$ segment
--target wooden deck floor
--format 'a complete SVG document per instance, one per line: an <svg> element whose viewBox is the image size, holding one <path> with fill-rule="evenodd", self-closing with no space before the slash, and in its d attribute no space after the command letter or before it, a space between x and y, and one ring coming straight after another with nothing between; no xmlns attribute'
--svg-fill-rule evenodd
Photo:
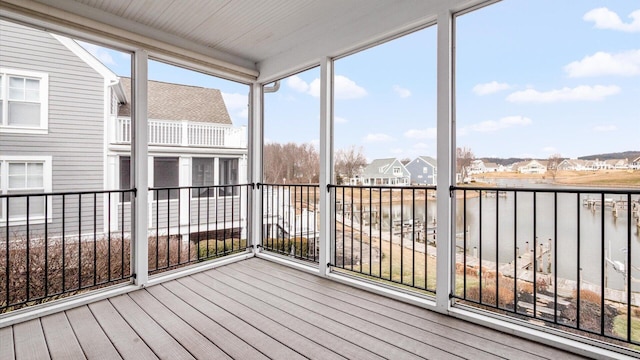
<svg viewBox="0 0 640 360"><path fill-rule="evenodd" d="M571 359L579 357L545 346L320 278L267 261L253 258L63 312L0 329L0 359L137 359L300 359L304 358L325 359L462 359Z"/></svg>

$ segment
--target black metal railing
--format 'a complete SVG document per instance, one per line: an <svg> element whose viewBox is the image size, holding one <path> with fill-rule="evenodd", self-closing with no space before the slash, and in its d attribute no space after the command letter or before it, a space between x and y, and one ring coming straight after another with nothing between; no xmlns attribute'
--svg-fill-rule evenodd
<svg viewBox="0 0 640 360"><path fill-rule="evenodd" d="M275 184L257 184L261 190L262 204L262 249L307 261L318 262L319 226L318 216L319 212L318 206L320 198L319 193L319 184L293 184L289 185Z"/></svg>
<svg viewBox="0 0 640 360"><path fill-rule="evenodd" d="M253 184L236 185L197 186L150 188L153 196L149 199L149 238L148 265L150 275L190 264L244 251L248 248L248 217Z"/></svg>
<svg viewBox="0 0 640 360"><path fill-rule="evenodd" d="M456 267L454 296L460 301L521 318L542 320L548 325L640 346L640 191L611 189L606 190L555 188L486 188L485 187L452 187L452 191L456 196Z"/></svg>
<svg viewBox="0 0 640 360"><path fill-rule="evenodd" d="M331 266L399 284L435 293L436 281L436 215L435 187L387 186L339 186L331 185L333 208L333 223Z"/></svg>
<svg viewBox="0 0 640 360"><path fill-rule="evenodd" d="M26 306L117 283L130 281L130 224L124 219L125 209L124 196L130 196L135 190L100 191L16 194L0 195L0 312L5 312Z"/></svg>

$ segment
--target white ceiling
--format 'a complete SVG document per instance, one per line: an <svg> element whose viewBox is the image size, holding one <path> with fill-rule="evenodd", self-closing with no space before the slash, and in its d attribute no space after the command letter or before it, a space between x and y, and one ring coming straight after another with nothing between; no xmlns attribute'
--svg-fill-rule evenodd
<svg viewBox="0 0 640 360"><path fill-rule="evenodd" d="M438 13L450 10L459 10L482 0L36 0L38 3L152 39L212 57L241 68L260 71L259 79L268 80L317 63L323 56L336 56L434 22ZM10 1L27 8L32 1Z"/></svg>

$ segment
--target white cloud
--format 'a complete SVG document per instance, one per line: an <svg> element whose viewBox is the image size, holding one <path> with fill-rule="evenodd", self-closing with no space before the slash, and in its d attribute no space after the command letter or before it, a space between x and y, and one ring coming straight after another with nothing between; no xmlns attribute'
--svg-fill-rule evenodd
<svg viewBox="0 0 640 360"><path fill-rule="evenodd" d="M640 49L613 54L602 52L598 52L590 56L586 56L582 60L572 62L563 68L569 77L590 77L608 75L631 76L640 75Z"/></svg>
<svg viewBox="0 0 640 360"><path fill-rule="evenodd" d="M633 20L628 23L624 23L622 19L614 12L605 7L604 7L591 10L584 15L582 20L593 22L595 23L594 28L615 30L627 32L640 32L640 10L635 10L627 16Z"/></svg>
<svg viewBox="0 0 640 360"><path fill-rule="evenodd" d="M366 135L363 139L364 142L389 142L395 140L394 138L386 134L378 133L371 133Z"/></svg>
<svg viewBox="0 0 640 360"><path fill-rule="evenodd" d="M412 129L405 132L404 135L405 137L415 139L435 139L437 135L437 129L435 128L428 128L424 129Z"/></svg>
<svg viewBox="0 0 640 360"><path fill-rule="evenodd" d="M105 65L117 65L110 53L105 49L101 47L94 44L82 42L78 42L80 45L102 63Z"/></svg>
<svg viewBox="0 0 640 360"><path fill-rule="evenodd" d="M615 131L618 129L617 126L613 125L599 125L593 127L593 131L600 132L608 132Z"/></svg>
<svg viewBox="0 0 640 360"><path fill-rule="evenodd" d="M493 81L489 83L478 84L471 90L476 94L482 96L498 92L504 90L510 89L512 87L506 83L498 83L497 81Z"/></svg>
<svg viewBox="0 0 640 360"><path fill-rule="evenodd" d="M489 120L463 127L459 131L460 135L466 135L469 131L482 132L493 132L504 129L516 126L527 126L532 123L532 119L522 116L507 116L509 117L504 117L498 120Z"/></svg>
<svg viewBox="0 0 640 360"><path fill-rule="evenodd" d="M337 124L343 123L347 123L349 121L346 119L341 117L335 116L334 118L334 122Z"/></svg>
<svg viewBox="0 0 640 360"><path fill-rule="evenodd" d="M367 91L363 88L358 85L352 80L344 76L340 75L336 75L334 81L334 92L336 99L352 99L361 98L367 95Z"/></svg>
<svg viewBox="0 0 640 360"><path fill-rule="evenodd" d="M289 77L287 80L287 85L291 88L299 92L307 92L309 89L309 84L308 84L298 76L296 75Z"/></svg>
<svg viewBox="0 0 640 360"><path fill-rule="evenodd" d="M334 94L335 98L340 100L361 98L367 95L367 91L352 80L347 77L340 75L336 75L334 81ZM315 97L320 97L320 78L315 78L311 83L307 83L295 74L287 80L287 85L296 91L306 93Z"/></svg>
<svg viewBox="0 0 640 360"><path fill-rule="evenodd" d="M413 145L413 149L420 150L429 148L429 144L424 143L420 142Z"/></svg>
<svg viewBox="0 0 640 360"><path fill-rule="evenodd" d="M507 96L507 101L518 103L549 103L558 102L581 101L598 101L602 100L606 97L619 93L621 89L616 85L604 86L600 85L590 86L583 85L572 88L565 87L561 89L542 92L533 89L529 89L515 92Z"/></svg>
<svg viewBox="0 0 640 360"><path fill-rule="evenodd" d="M248 97L246 94L232 93L226 93L222 92L222 96L224 100L226 107L230 114L244 119L248 118Z"/></svg>
<svg viewBox="0 0 640 360"><path fill-rule="evenodd" d="M311 82L309 86L309 91L308 89L307 93L315 97L319 97L320 95L320 80L318 77Z"/></svg>
<svg viewBox="0 0 640 360"><path fill-rule="evenodd" d="M543 152L550 153L556 152L558 150L555 147L551 146L547 146L542 149Z"/></svg>
<svg viewBox="0 0 640 360"><path fill-rule="evenodd" d="M410 90L399 86L400 85L393 85L392 90L402 98L406 98L411 96L412 94Z"/></svg>

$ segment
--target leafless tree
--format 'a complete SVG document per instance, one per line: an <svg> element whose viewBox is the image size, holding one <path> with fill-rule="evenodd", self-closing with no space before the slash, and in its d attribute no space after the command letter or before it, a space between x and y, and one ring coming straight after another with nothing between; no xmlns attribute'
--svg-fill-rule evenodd
<svg viewBox="0 0 640 360"><path fill-rule="evenodd" d="M298 144L290 142L285 144L275 143L266 143L263 149L264 161L263 173L265 182L278 184L283 183L317 183L319 179L319 155L317 149L311 144Z"/></svg>
<svg viewBox="0 0 640 360"><path fill-rule="evenodd" d="M357 148L352 146L347 149L338 149L335 154L335 169L337 181L340 185L342 183L342 179L352 179L367 163L366 157L364 156L362 147Z"/></svg>
<svg viewBox="0 0 640 360"><path fill-rule="evenodd" d="M467 177L467 170L471 164L475 157L471 149L466 147L456 148L456 171L461 174L462 178Z"/></svg>
<svg viewBox="0 0 640 360"><path fill-rule="evenodd" d="M556 153L551 155L548 159L547 170L547 174L551 175L552 179L555 180L557 175L558 169L559 164L562 162L562 157L560 154Z"/></svg>

